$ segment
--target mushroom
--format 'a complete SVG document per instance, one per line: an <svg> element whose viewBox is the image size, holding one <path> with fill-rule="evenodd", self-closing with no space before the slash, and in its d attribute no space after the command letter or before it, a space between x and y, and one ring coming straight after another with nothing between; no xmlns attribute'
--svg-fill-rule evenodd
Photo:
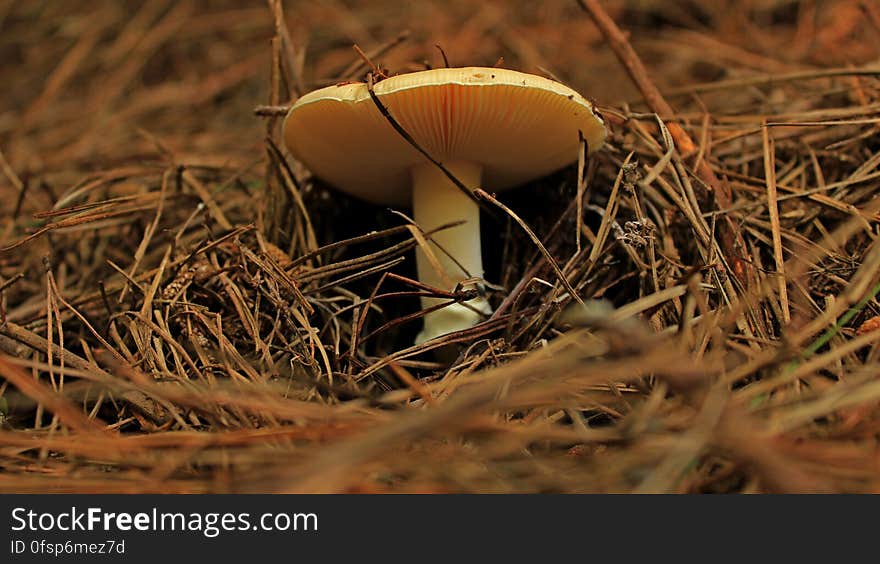
<svg viewBox="0 0 880 564"><path fill-rule="evenodd" d="M603 146L606 130L591 103L571 88L546 78L505 69L469 67L437 69L404 74L381 80L373 86L373 94L413 141L469 189L481 187L493 192L508 189L553 172L577 160L581 133L591 152ZM477 287L484 274L480 244L479 205L398 132L373 101L366 83L345 83L316 90L299 98L287 113L283 130L284 141L291 154L327 183L354 196L370 202L394 206L413 206L413 219L425 233L453 223L457 225L430 234L431 259L421 247L417 250L417 270L421 283L445 290ZM452 303L425 315L423 328L416 339L416 344L475 325L492 310L483 296L460 303ZM422 307L428 308L449 300L422 297Z"/></svg>

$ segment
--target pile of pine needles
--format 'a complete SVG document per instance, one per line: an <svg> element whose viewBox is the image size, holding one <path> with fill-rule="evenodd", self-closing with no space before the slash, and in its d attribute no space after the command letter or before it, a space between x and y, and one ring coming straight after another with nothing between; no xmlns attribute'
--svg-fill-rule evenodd
<svg viewBox="0 0 880 564"><path fill-rule="evenodd" d="M717 3L571 0L554 2L337 2L307 3L146 0L132 16L121 2L0 1L0 349L0 492L880 492L880 78L880 12L871 1L748 0ZM604 150L547 179L502 195L482 228L493 316L470 330L414 347L420 316L413 256L422 234L395 211L362 203L319 183L279 143L280 118L289 102L314 87L363 77L373 64L393 74L444 64L499 65L559 78L596 99L611 131Z"/></svg>

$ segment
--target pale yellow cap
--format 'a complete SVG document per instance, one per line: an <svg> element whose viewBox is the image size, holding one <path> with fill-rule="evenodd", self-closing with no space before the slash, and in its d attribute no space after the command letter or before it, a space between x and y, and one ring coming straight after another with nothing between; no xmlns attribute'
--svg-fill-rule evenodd
<svg viewBox="0 0 880 564"><path fill-rule="evenodd" d="M602 147L606 135L605 126L590 102L571 88L549 79L506 69L469 67L428 70L395 76L374 84L374 92L391 114L425 151L441 162L470 161L483 166L482 187L497 192L546 175L578 160L580 130L592 152ZM341 190L368 201L389 205L409 205L411 196L410 167L427 162L388 122L371 99L366 83L350 83L327 87L302 96L291 108L284 122L284 140L290 152L320 178Z"/></svg>

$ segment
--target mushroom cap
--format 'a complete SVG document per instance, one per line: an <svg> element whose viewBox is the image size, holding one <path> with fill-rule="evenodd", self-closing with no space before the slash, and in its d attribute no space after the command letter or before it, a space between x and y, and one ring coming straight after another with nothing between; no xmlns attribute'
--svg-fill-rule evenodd
<svg viewBox="0 0 880 564"><path fill-rule="evenodd" d="M483 165L482 188L499 191L542 177L578 160L580 130L592 152L604 145L605 126L590 102L569 87L543 77L497 68L468 67L435 69L399 75L374 83L374 94L418 145L440 162L469 161ZM383 116L371 98L366 83L346 83L320 89L300 97L287 114L283 130L284 141L293 156L304 163L317 177L348 193L374 203L390 205L409 205L411 197L411 167L429 162Z"/></svg>

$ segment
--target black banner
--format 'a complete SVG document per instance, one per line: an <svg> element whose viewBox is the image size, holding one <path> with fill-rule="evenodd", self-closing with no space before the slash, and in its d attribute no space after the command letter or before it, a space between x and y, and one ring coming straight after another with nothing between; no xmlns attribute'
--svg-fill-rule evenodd
<svg viewBox="0 0 880 564"><path fill-rule="evenodd" d="M456 562L475 562L481 552L491 556L490 562L569 556L591 560L604 553L630 562L634 557L660 559L742 553L743 558L767 553L768 547L784 548L789 556L804 548L815 557L817 541L854 555L858 544L873 538L871 519L854 519L858 515L867 515L873 497L767 496L634 496L370 495L8 495L0 497L4 543L0 547L0 562L265 562L305 560L379 562L450 559Z"/></svg>

